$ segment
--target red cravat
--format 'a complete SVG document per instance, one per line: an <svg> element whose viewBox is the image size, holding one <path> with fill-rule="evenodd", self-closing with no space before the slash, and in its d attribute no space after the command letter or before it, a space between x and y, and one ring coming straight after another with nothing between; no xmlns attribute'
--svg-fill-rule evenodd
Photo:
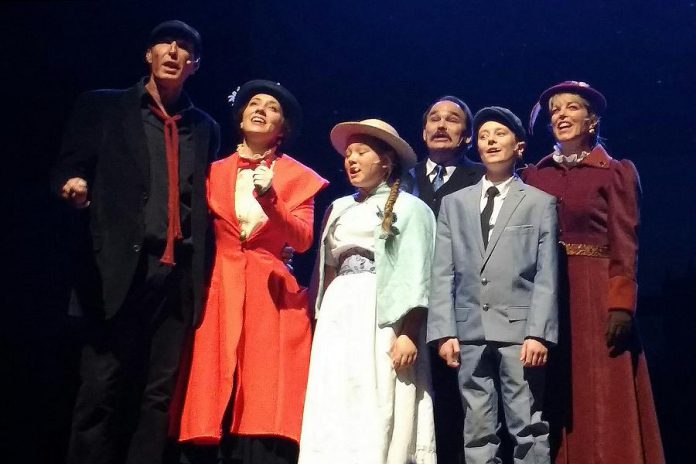
<svg viewBox="0 0 696 464"><path fill-rule="evenodd" d="M174 247L175 241L183 238L180 221L179 186L179 139L177 121L181 119L181 115L176 115L172 117L165 114L157 107L150 105L151 110L164 124L165 148L166 152L168 176L168 221L166 245L164 252L161 258L161 263L172 266L175 266L174 255Z"/></svg>
<svg viewBox="0 0 696 464"><path fill-rule="evenodd" d="M240 156L238 160L237 167L240 169L254 169L260 165L265 164L269 168L272 162L271 157L252 159L244 158Z"/></svg>

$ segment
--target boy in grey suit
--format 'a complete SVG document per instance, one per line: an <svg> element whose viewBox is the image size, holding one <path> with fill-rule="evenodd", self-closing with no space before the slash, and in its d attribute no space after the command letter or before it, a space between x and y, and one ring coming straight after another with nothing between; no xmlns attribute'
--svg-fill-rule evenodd
<svg viewBox="0 0 696 464"><path fill-rule="evenodd" d="M499 395L502 400L507 427L515 444L514 463L550 463L548 435L548 423L542 420L541 413L545 366L548 358L548 347L557 342L557 223L555 198L523 183L514 173L516 160L521 158L525 145L525 131L518 117L504 107L486 107L475 115L473 124L475 139L487 173L478 184L444 197L438 220L427 329L429 341L437 344L439 354L451 368L458 368L459 386L465 411L464 432L464 451L467 464L499 463L498 413Z"/></svg>

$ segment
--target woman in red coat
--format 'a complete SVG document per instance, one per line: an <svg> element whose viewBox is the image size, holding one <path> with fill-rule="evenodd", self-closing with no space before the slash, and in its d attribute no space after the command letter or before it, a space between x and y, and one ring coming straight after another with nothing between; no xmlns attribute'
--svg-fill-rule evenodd
<svg viewBox="0 0 696 464"><path fill-rule="evenodd" d="M208 202L213 219L216 242L216 254L207 302L201 325L195 333L190 372L185 393L179 436L180 441L196 444L218 444L223 441L223 454L246 463L288 463L296 461L311 345L311 326L306 295L280 258L284 246L288 245L300 252L306 251L313 243L314 196L329 183L307 167L278 150L279 146L298 133L302 112L295 98L284 87L270 81L256 80L245 83L237 92L233 107L243 140L234 154L213 164L209 173Z"/></svg>
<svg viewBox="0 0 696 464"><path fill-rule="evenodd" d="M550 116L550 126L556 142L555 151L524 171L524 181L557 197L561 245L566 249L569 332L564 354L569 358L570 373L562 369L550 370L547 390L551 396L562 391L570 391L568 401L549 412L562 414L557 464L661 464L664 459L646 363L638 341L634 319L637 292L636 275L638 239L640 185L637 170L631 161L612 159L599 141L599 121L606 107L605 97L585 82L566 81L547 89L541 96L530 121L531 127L540 108L547 108Z"/></svg>

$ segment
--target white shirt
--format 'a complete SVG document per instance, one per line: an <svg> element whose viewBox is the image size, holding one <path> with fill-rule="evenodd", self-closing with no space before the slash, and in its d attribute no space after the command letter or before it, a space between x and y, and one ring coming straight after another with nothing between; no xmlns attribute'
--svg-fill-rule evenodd
<svg viewBox="0 0 696 464"><path fill-rule="evenodd" d="M483 212L488 199L486 192L490 187L494 186L499 190L499 194L494 197L493 211L490 218L489 239L503 203L509 191L510 185L515 177L514 175L504 181L495 183L491 182L484 176L482 180L482 190L480 204L480 212Z"/></svg>
<svg viewBox="0 0 696 464"><path fill-rule="evenodd" d="M356 202L346 210L342 214L335 222L327 237L327 244L330 251L325 259L327 265L337 266L339 257L347 250L355 247L374 252L375 246L374 231L381 224L382 220L379 216L380 211L383 211L385 200L383 196L372 195L361 202Z"/></svg>
<svg viewBox="0 0 696 464"><path fill-rule="evenodd" d="M436 169L438 164L434 162L429 158L426 161L426 172L431 185L434 180L436 175ZM456 165L445 166L445 173L443 176L443 183L447 182L457 166Z"/></svg>
<svg viewBox="0 0 696 464"><path fill-rule="evenodd" d="M240 227L242 240L247 238L261 225L268 221L268 217L254 195L253 173L253 169L238 169L234 198L235 204L235 210ZM275 161L271 165L271 169L273 169Z"/></svg>

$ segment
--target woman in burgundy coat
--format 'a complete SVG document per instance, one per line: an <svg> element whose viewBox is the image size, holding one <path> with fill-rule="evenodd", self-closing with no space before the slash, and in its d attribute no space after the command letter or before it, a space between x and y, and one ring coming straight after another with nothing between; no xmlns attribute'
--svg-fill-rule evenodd
<svg viewBox="0 0 696 464"><path fill-rule="evenodd" d="M524 181L557 197L561 245L565 248L567 259L567 338L565 346L559 349L557 360L567 359L565 370L562 362L549 372L548 391L555 408L550 417L558 414L557 464L661 464L664 459L646 363L635 330L634 317L637 291L636 274L638 239L640 183L634 164L628 160L615 160L609 156L599 139L600 116L606 108L606 98L584 82L565 81L543 92L530 120L531 127L540 108L548 108L550 124L556 143L554 152L523 172ZM559 404L558 393L569 392Z"/></svg>

